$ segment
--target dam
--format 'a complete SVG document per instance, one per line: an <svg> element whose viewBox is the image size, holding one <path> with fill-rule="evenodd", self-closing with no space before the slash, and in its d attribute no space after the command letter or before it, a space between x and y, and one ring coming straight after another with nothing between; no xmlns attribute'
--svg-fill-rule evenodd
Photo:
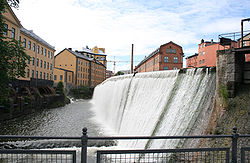
<svg viewBox="0 0 250 163"><path fill-rule="evenodd" d="M194 126L198 126L197 123L199 123L199 133L195 134L202 134L202 126L206 126L207 120L212 109L215 92L215 74L214 70L207 68L201 68L197 69L188 69L184 71L177 70L153 72L141 73L134 75L136 76L128 75L115 77L107 80L95 88L94 95L92 100L93 108L96 114L98 121L111 129L114 135L143 135L152 136L163 135L167 136L184 135L189 135ZM128 143L119 142L119 146L130 148L173 148L180 147L182 143L176 140L156 142L158 141L150 141L138 142L126 142Z"/></svg>

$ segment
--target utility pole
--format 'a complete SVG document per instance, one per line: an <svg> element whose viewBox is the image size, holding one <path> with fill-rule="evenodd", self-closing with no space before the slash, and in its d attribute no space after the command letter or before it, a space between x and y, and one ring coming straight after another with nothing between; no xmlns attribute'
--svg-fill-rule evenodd
<svg viewBox="0 0 250 163"><path fill-rule="evenodd" d="M131 57L131 75L133 72L133 54L134 44L132 44L132 48Z"/></svg>

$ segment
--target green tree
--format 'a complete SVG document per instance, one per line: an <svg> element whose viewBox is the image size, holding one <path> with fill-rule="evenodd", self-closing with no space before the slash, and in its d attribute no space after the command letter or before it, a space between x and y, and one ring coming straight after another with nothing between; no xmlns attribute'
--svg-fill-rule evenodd
<svg viewBox="0 0 250 163"><path fill-rule="evenodd" d="M58 82L58 83L56 87L56 92L60 94L64 95L64 85L62 81Z"/></svg>
<svg viewBox="0 0 250 163"><path fill-rule="evenodd" d="M21 41L19 41L5 37L4 32L8 31L7 30L4 26L5 23L3 19L3 12L4 14L6 8L10 6L14 7L18 7L19 1L17 0L0 0L0 105L8 96L8 82L12 80L19 77L25 77L25 67L27 66L26 61L30 59L30 57L25 53L24 48L21 43Z"/></svg>
<svg viewBox="0 0 250 163"><path fill-rule="evenodd" d="M119 71L114 75L116 76L120 75L124 75L124 73L120 71Z"/></svg>

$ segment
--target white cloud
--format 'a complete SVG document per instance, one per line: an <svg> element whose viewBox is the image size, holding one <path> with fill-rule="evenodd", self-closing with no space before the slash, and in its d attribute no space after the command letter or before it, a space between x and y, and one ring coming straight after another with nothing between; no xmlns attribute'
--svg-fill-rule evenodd
<svg viewBox="0 0 250 163"><path fill-rule="evenodd" d="M114 56L129 56L131 53L131 43L135 44L134 54L144 56L149 54L161 45L171 41L176 43L183 47L184 53L190 55L197 52L197 45L202 38L215 40L219 33L224 33L238 31L240 30L240 19L249 16L248 1L222 0L199 1L193 0L179 1L151 0L145 1L139 0L52 0L27 0L21 1L19 10L15 11L23 26L28 29L33 29L35 33L51 44L56 47L57 53L63 49L69 47L76 49L80 49L85 46L94 47L95 45L106 48L106 54ZM250 26L246 24L246 29Z"/></svg>

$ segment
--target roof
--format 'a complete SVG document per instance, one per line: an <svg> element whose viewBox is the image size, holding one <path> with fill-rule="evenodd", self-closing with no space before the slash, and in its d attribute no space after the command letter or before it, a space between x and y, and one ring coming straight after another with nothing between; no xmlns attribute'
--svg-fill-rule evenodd
<svg viewBox="0 0 250 163"><path fill-rule="evenodd" d="M60 68L54 67L54 68L65 71L70 72L74 73L73 72L73 71L62 68Z"/></svg>
<svg viewBox="0 0 250 163"><path fill-rule="evenodd" d="M87 56L81 53L82 52L77 52L72 50L68 48L65 48L65 49L58 53L55 57L62 53L62 52L66 50L70 52L72 54L78 58L84 59L90 61L90 62L94 62L105 67L106 66L102 64L102 63L95 59Z"/></svg>
<svg viewBox="0 0 250 163"><path fill-rule="evenodd" d="M40 41L38 42L50 48L55 50L55 47L51 45L41 38L34 33L33 32L32 30L28 30L22 27L21 29L20 27L20 31L24 33L26 35L38 41Z"/></svg>
<svg viewBox="0 0 250 163"><path fill-rule="evenodd" d="M148 55L150 56L145 57L136 67L136 68L140 66L144 63L149 59L158 53L161 47L166 45L169 44L173 44L181 48L183 48L177 44L175 44L175 43L171 41L167 43L162 45L150 54Z"/></svg>
<svg viewBox="0 0 250 163"><path fill-rule="evenodd" d="M91 49L83 48L82 47L82 51L77 51L80 53L87 53L95 55L108 56L106 55L105 54L104 52L103 54L103 52L99 50L99 52L102 52L100 53L94 53Z"/></svg>
<svg viewBox="0 0 250 163"><path fill-rule="evenodd" d="M199 53L194 53L196 54L186 57L186 59L191 58L199 55L197 54Z"/></svg>
<svg viewBox="0 0 250 163"><path fill-rule="evenodd" d="M149 56L145 57L136 67L138 67L144 63L149 59L159 52L160 48L157 48L156 50L152 52Z"/></svg>

